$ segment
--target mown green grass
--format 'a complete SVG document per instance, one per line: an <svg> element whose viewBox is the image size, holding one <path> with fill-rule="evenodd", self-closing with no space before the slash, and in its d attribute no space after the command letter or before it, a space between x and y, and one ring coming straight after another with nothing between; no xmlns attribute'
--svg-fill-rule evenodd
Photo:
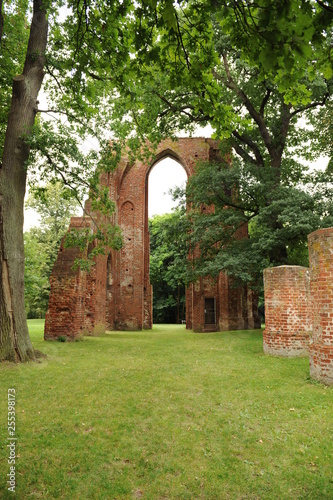
<svg viewBox="0 0 333 500"><path fill-rule="evenodd" d="M30 320L29 325L34 346L49 356L43 362L20 365L1 364L0 369L1 460L0 475L0 496L11 497L6 491L7 457L6 439L7 389L14 386L17 394L17 498L84 499L255 499L333 499L333 420L332 389L308 380L308 359L282 359L264 356L262 352L262 336L260 331L195 334L182 327L160 325L148 332L111 332L98 338L90 337L76 343L43 342L42 321Z"/></svg>

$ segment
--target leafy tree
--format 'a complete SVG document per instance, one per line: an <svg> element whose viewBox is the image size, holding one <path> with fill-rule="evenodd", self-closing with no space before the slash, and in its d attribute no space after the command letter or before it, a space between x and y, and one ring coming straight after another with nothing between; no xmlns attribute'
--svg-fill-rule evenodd
<svg viewBox="0 0 333 500"><path fill-rule="evenodd" d="M270 179L253 175L254 168L240 162L235 158L232 165L208 164L199 167L196 175L188 180L188 199L192 202L190 216L192 231L188 234L192 247L200 246L200 255L195 262L195 275L209 274L215 276L223 269L239 282L251 283L255 287L260 287L262 270L272 265L291 264L306 265L308 262L306 240L308 234L319 227L328 227L333 224L332 187L327 182L327 174L297 177L298 181L303 183L302 187L288 177L278 185L270 188ZM237 238L244 225L249 227L249 239ZM214 209L203 209L201 204Z"/></svg>
<svg viewBox="0 0 333 500"><path fill-rule="evenodd" d="M29 197L26 203L26 206L34 209L40 216L40 223L38 227L31 228L29 231L24 233L25 249L25 299L26 311L30 317L39 317L46 312L48 304L49 293L50 289L49 280L58 252L61 241L67 231L71 216L73 216L78 207L78 203L73 197L71 191L63 188L62 184L59 182L45 187L33 187Z"/></svg>
<svg viewBox="0 0 333 500"><path fill-rule="evenodd" d="M171 213L160 215L156 215L149 220L150 242L150 280L153 287L153 321L156 323L178 323L185 318L185 290L187 274L187 259L188 255L186 242L184 237L186 233L187 219L184 209L178 208Z"/></svg>
<svg viewBox="0 0 333 500"><path fill-rule="evenodd" d="M2 164L0 171L0 343L0 360L6 359L15 361L33 359L35 355L28 333L24 307L24 255L23 232L23 205L27 172L25 167L25 163L29 156L29 148L24 140L24 136L30 133L35 119L37 98L42 82L48 26L46 12L41 0L35 0L31 24L30 34L22 74L13 78L13 87L12 98L3 149ZM5 41L3 32L1 44Z"/></svg>

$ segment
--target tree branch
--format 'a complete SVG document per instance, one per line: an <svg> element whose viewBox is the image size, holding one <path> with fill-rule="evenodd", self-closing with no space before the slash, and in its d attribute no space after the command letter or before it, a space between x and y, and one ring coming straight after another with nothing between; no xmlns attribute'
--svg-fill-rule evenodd
<svg viewBox="0 0 333 500"><path fill-rule="evenodd" d="M291 106L290 104L285 104L283 101L282 105L281 116L281 121L279 139L279 145L276 147L279 153L281 157L285 146L287 136L289 128L290 121L292 116L290 112Z"/></svg>
<svg viewBox="0 0 333 500"><path fill-rule="evenodd" d="M244 211L250 211L257 215L259 211L258 207L255 209L247 207L243 205L239 205L229 200L231 199L226 200L221 196L217 193L215 193L216 196L223 205L232 208L239 210L244 213Z"/></svg>
<svg viewBox="0 0 333 500"><path fill-rule="evenodd" d="M188 71L189 69L190 71L190 62L185 48L180 30L179 20L177 15L176 11L174 11L177 24L177 29L180 42L185 58Z"/></svg>
<svg viewBox="0 0 333 500"><path fill-rule="evenodd" d="M318 101L311 103L307 105L294 110L290 115L292 117L298 114L308 110L319 106L323 106L325 105L327 100L330 96L331 95L327 92L324 96L322 100L323 101Z"/></svg>
<svg viewBox="0 0 333 500"><path fill-rule="evenodd" d="M36 112L37 113L51 114L52 113L63 115L70 119L74 121L85 128L94 137L98 139L98 137L94 130L89 127L87 127L87 122L79 119L74 115L70 113L67 111L62 111L58 109L49 109L47 110L37 109ZM60 118L57 118L51 115L55 120L60 120Z"/></svg>
<svg viewBox="0 0 333 500"><path fill-rule="evenodd" d="M316 1L318 4L319 5L325 10L331 13L333 13L333 7L329 6L326 4L321 0L316 0Z"/></svg>
<svg viewBox="0 0 333 500"><path fill-rule="evenodd" d="M45 67L46 69L49 74L55 81L61 93L64 94L64 92L62 88L61 84L58 79L56 75L53 72L50 67L47 63L47 61L46 60Z"/></svg>
<svg viewBox="0 0 333 500"><path fill-rule="evenodd" d="M232 133L239 141L245 144L250 147L250 148L254 154L256 159L256 161L244 150L238 145L235 145L234 147L237 153L245 159L245 155L246 155L248 160L255 164L259 166L264 167L264 161L262 157L261 153L256 143L255 143L247 136L245 134L241 135L235 130ZM237 150L237 146L241 150L239 151Z"/></svg>
<svg viewBox="0 0 333 500"><path fill-rule="evenodd" d="M267 103L270 97L272 91L270 90L272 89L267 89L267 91L264 97L260 107L260 111L259 112L261 116L263 116L264 110Z"/></svg>
<svg viewBox="0 0 333 500"><path fill-rule="evenodd" d="M256 163L253 157L246 152L239 144L234 144L234 146L233 146L237 154L245 161L253 164L256 165Z"/></svg>
<svg viewBox="0 0 333 500"><path fill-rule="evenodd" d="M101 82L108 81L113 81L115 80L111 77L101 77L90 71L87 71L87 74L93 79L97 81L103 81Z"/></svg>
<svg viewBox="0 0 333 500"><path fill-rule="evenodd" d="M186 110L190 109L194 109L194 106L188 104L181 106L177 106L171 102L165 97L161 94L155 91L155 95L160 99L167 105L169 109L159 114L160 117L162 117L169 113L170 111L177 112L181 113L187 116L192 120L198 122L206 121L210 119L210 115L205 115L203 114L203 110L199 110L202 115L201 117L195 116L191 113Z"/></svg>
<svg viewBox="0 0 333 500"><path fill-rule="evenodd" d="M92 213L90 213L86 210L84 205L77 194L77 190L76 189L67 179L63 172L59 168L53 160L49 153L45 152L44 153L44 154L49 164L54 170L61 178L64 185L68 187L74 194L74 196L81 208L84 214L89 216L96 227L99 228L99 225L97 221L93 216ZM87 185L85 186L90 187L88 182L82 181Z"/></svg>
<svg viewBox="0 0 333 500"><path fill-rule="evenodd" d="M260 134L262 138L269 153L271 153L273 149L271 137L265 123L262 115L257 112L250 100L247 96L242 89L240 89L236 83L232 78L226 54L225 53L221 56L223 57L224 66L226 74L226 78L220 75L213 69L213 76L220 81L221 81L240 98L250 115L258 126Z"/></svg>

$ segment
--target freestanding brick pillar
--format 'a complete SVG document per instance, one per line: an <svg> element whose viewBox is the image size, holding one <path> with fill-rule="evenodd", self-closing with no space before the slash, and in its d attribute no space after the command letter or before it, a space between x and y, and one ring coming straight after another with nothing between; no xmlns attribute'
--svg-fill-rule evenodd
<svg viewBox="0 0 333 500"><path fill-rule="evenodd" d="M333 228L327 228L318 230L312 233L308 237L311 283L311 292L313 312L313 337L310 346L310 375L311 377L328 385L333 385Z"/></svg>
<svg viewBox="0 0 333 500"><path fill-rule="evenodd" d="M264 269L265 309L265 328L263 336L263 345L264 353L278 356L291 357L298 357L308 355L310 337L312 328L311 321L310 278L309 268L298 266L281 266L279 267Z"/></svg>

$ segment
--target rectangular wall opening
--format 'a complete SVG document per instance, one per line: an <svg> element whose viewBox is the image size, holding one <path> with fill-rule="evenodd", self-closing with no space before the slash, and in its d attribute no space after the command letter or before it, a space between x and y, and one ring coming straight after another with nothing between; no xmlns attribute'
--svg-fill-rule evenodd
<svg viewBox="0 0 333 500"><path fill-rule="evenodd" d="M205 325L216 325L216 299L214 298L205 298Z"/></svg>

